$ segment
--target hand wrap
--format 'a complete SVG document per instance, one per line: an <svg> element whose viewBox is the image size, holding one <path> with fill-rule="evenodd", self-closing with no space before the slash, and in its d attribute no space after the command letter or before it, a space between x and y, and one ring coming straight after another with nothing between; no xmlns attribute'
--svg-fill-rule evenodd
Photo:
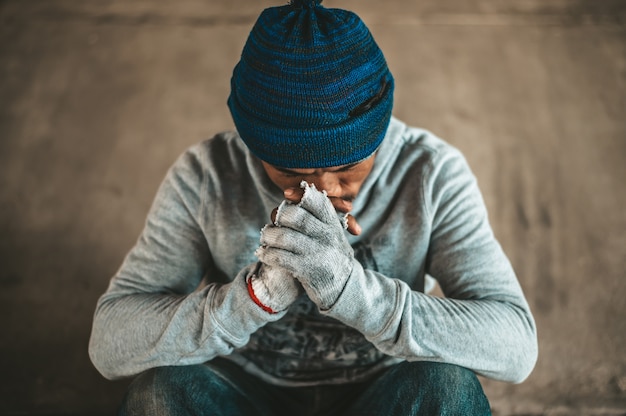
<svg viewBox="0 0 626 416"><path fill-rule="evenodd" d="M346 216L336 212L325 192L320 192L313 186L303 182L302 186L305 190L302 200L297 205L286 201L279 206L274 225L266 225L261 234L261 246L256 253L260 260L267 265L285 269L294 275L301 283L311 300L317 304L320 309L327 310L334 304L341 293L352 271L355 262L353 250L345 236Z"/></svg>
<svg viewBox="0 0 626 416"><path fill-rule="evenodd" d="M252 298L261 308L270 313L276 313L287 309L297 298L302 292L302 287L288 271L260 263L258 265L256 273L249 277L247 284L249 293Z"/></svg>

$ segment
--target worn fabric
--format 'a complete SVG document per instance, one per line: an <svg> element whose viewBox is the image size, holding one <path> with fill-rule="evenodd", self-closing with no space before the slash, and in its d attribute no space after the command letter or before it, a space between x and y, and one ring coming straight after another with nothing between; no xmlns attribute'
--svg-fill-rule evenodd
<svg viewBox="0 0 626 416"><path fill-rule="evenodd" d="M282 192L269 180L258 158L252 155L236 133L222 133L189 149L173 165L159 189L143 231L97 305L90 344L90 357L101 373L109 378L132 376L153 367L204 363L220 355L270 383L288 387L365 381L380 370L400 361L434 361L458 365L490 378L515 382L523 381L532 370L538 353L534 321L512 267L489 227L486 209L475 179L460 152L427 131L409 127L393 118L371 171L353 205L353 213L364 230L360 236L346 236L361 267L354 268L335 304L323 312L304 294L286 311L270 315L249 299L245 280L256 270L260 231L269 221L270 212L282 202ZM438 280L446 299L423 293L427 274Z"/></svg>
<svg viewBox="0 0 626 416"><path fill-rule="evenodd" d="M178 416L199 415L246 416L250 415L267 416L364 416L461 415L484 416L491 414L488 401L475 374L465 368L443 363L421 362L403 362L385 371L373 380L362 383L350 383L339 386L282 387L269 384L224 361L216 361L209 364L180 367L162 367L146 371L133 381L120 408L119 416Z"/></svg>
<svg viewBox="0 0 626 416"><path fill-rule="evenodd" d="M273 313L282 311L288 308L298 297L302 292L302 288L299 282L294 278L292 274L281 268L274 267L260 263L256 273L249 277L249 291L252 290L251 296L257 299L261 306L268 308L268 312Z"/></svg>
<svg viewBox="0 0 626 416"><path fill-rule="evenodd" d="M325 192L318 191L315 186L303 182L304 194L298 205L285 201L279 206L274 223L263 228L261 235L261 246L255 254L263 264L271 265L280 270L286 270L298 279L311 300L322 310L328 310L334 304L341 293L354 267L362 267L354 257L354 252L348 241L344 225L340 219L345 216L337 213Z"/></svg>

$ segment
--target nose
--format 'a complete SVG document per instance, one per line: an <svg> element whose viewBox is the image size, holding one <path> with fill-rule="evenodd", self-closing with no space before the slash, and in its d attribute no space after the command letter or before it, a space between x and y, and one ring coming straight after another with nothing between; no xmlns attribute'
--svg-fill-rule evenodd
<svg viewBox="0 0 626 416"><path fill-rule="evenodd" d="M341 197L341 188L339 179L336 174L334 174L331 172L324 172L315 177L314 183L317 189L326 191L329 197Z"/></svg>

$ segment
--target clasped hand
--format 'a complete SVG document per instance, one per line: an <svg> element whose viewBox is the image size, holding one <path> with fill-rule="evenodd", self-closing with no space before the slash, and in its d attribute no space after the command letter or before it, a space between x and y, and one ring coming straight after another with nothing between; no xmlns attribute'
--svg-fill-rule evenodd
<svg viewBox="0 0 626 416"><path fill-rule="evenodd" d="M347 216L337 213L325 193L318 191L314 186L303 183L304 195L298 204L285 200L277 210L274 223L266 226L261 232L261 245L256 253L260 261L268 266L281 268L289 272L299 281L310 298L314 302L323 310L329 309L336 301L343 289L353 269L355 260L353 250L346 238Z"/></svg>

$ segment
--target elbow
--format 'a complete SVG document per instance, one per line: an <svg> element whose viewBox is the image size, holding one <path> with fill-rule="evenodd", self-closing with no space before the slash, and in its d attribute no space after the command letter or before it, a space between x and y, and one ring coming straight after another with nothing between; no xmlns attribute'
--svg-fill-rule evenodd
<svg viewBox="0 0 626 416"><path fill-rule="evenodd" d="M128 372L129 366L119 353L120 346L111 341L116 338L115 335L110 333L100 326L97 317L95 318L88 346L88 354L93 366L103 377L109 380L115 380L134 375Z"/></svg>
<svg viewBox="0 0 626 416"><path fill-rule="evenodd" d="M92 336L89 343L88 352L91 362L98 372L105 378L109 380L116 380L124 377L122 369L111 362L110 356L103 347L101 343L97 342L92 333Z"/></svg>
<svg viewBox="0 0 626 416"><path fill-rule="evenodd" d="M519 338L525 340L524 342L519 342L508 361L511 363L509 367L504 381L507 381L515 384L519 384L523 382L529 377L533 370L538 359L538 345L536 329L533 323L531 322L526 336Z"/></svg>
<svg viewBox="0 0 626 416"><path fill-rule="evenodd" d="M525 381L529 377L536 365L538 358L538 340L536 324L532 315L527 306L518 310L517 336L514 336L511 340L513 345L509 345L509 356L507 362L511 364L507 368L505 381L515 384L519 384Z"/></svg>
<svg viewBox="0 0 626 416"><path fill-rule="evenodd" d="M109 303L104 301L104 295L99 301L96 309L92 325L92 329L88 345L88 353L91 363L100 374L105 378L109 380L116 380L135 375L128 370L131 368L130 362L127 355L123 353L123 342L118 341L124 338L106 323L117 319L107 314L107 307Z"/></svg>
<svg viewBox="0 0 626 416"><path fill-rule="evenodd" d="M485 371L478 371L478 373L488 378L496 380L515 384L519 384L525 381L531 374L534 369L538 359L538 340L536 328L533 317L528 312L524 312L518 315L519 318L514 326L510 326L511 332L506 335L501 334L500 339L504 341L500 346L499 350L492 358L491 363L494 367Z"/></svg>
<svg viewBox="0 0 626 416"><path fill-rule="evenodd" d="M98 372L106 379L111 381L116 380L122 378L120 374L113 369L103 363L103 362L96 360L90 351L90 356L92 363Z"/></svg>
<svg viewBox="0 0 626 416"><path fill-rule="evenodd" d="M529 377L533 370L537 361L538 355L538 349L535 342L534 348L529 348L518 356L514 366L515 367L510 369L509 374L508 381L515 384L519 384L525 381Z"/></svg>

